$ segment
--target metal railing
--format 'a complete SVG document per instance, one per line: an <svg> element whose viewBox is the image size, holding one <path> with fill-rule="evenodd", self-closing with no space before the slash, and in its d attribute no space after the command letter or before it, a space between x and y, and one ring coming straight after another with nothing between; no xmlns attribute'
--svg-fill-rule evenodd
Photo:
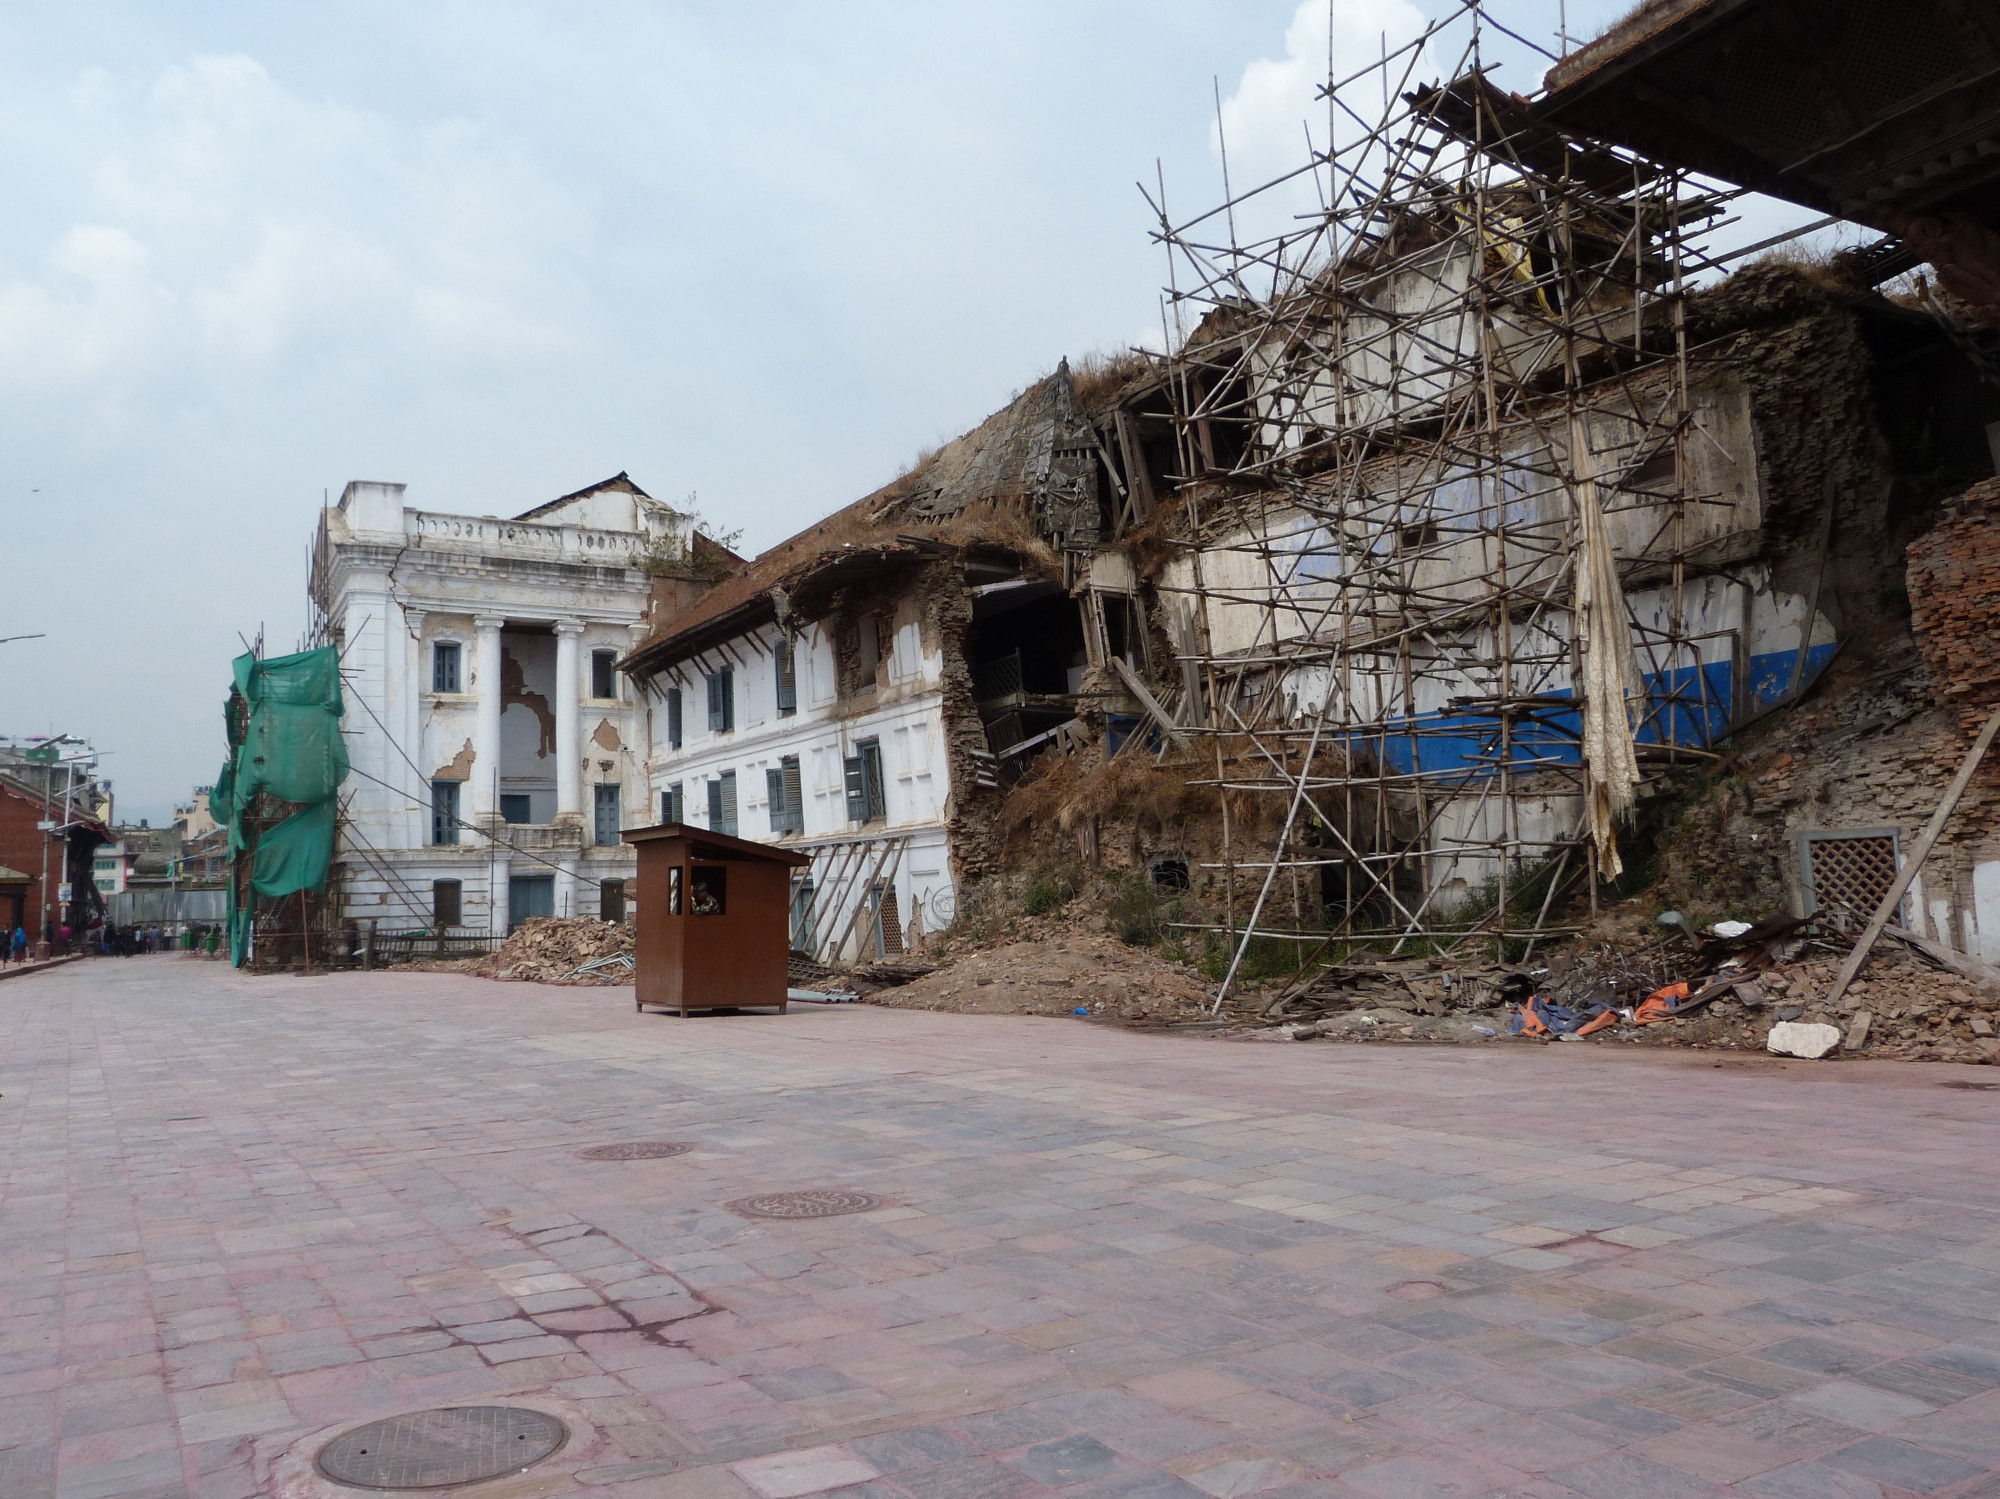
<svg viewBox="0 0 2000 1499"><path fill-rule="evenodd" d="M1021 656L1018 650L1007 655L975 666L972 671L975 701L985 704L1024 692Z"/></svg>
<svg viewBox="0 0 2000 1499"><path fill-rule="evenodd" d="M357 961L365 951L369 963L376 966L421 961L437 961L484 956L498 949L504 940L502 935L474 932L417 930L387 933L357 934L355 941Z"/></svg>

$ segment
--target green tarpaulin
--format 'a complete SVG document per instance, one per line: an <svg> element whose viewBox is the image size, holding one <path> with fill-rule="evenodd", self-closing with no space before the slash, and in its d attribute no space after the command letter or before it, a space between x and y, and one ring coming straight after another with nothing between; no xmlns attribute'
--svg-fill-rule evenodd
<svg viewBox="0 0 2000 1499"><path fill-rule="evenodd" d="M212 815L229 826L229 844L238 853L250 846L243 820L261 792L298 809L258 834L252 861L251 890L266 897L324 890L334 846L337 790L350 768L339 726L343 708L337 651L325 648L267 660L248 653L233 661L233 692L225 710L230 752L211 794ZM237 908L232 885L228 919L233 962L239 967L246 960L254 910Z"/></svg>

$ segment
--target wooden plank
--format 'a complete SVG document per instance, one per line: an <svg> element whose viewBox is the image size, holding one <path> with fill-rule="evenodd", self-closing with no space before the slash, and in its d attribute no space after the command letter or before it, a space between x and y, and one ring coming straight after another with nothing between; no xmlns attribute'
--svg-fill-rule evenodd
<svg viewBox="0 0 2000 1499"><path fill-rule="evenodd" d="M1185 745L1186 739L1180 727L1164 709L1121 657L1111 657L1110 663L1127 687L1156 721L1167 736L1177 746Z"/></svg>
<svg viewBox="0 0 2000 1499"><path fill-rule="evenodd" d="M1939 943L1930 941L1892 922L1883 933L1931 957L1945 967L1972 981L1991 996L2000 997L2000 969Z"/></svg>
<svg viewBox="0 0 2000 1499"><path fill-rule="evenodd" d="M1135 421L1128 411L1118 407L1113 413L1116 435L1124 462L1135 518L1140 524L1149 519L1157 504Z"/></svg>
<svg viewBox="0 0 2000 1499"><path fill-rule="evenodd" d="M1996 708L1986 721L1905 864L1878 907L1869 924L1837 974L1823 1002L1830 1005L1837 1001L1863 965L1878 938L1896 913L1909 886L1925 860L2000 728L2000 708Z"/></svg>

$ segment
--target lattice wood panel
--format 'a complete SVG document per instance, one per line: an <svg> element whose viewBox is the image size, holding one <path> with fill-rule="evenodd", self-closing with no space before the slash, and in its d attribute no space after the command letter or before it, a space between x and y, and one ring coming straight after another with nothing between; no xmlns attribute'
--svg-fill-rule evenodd
<svg viewBox="0 0 2000 1499"><path fill-rule="evenodd" d="M1895 880L1898 870L1895 838L1886 834L1810 837L1806 843L1808 883L1816 910L1844 909L1855 922L1864 922L1871 916Z"/></svg>

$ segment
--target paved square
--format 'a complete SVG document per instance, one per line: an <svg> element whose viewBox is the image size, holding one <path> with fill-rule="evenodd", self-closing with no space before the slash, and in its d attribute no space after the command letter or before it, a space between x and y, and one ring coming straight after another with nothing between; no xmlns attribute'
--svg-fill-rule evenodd
<svg viewBox="0 0 2000 1499"><path fill-rule="evenodd" d="M433 1405L511 1399L560 1411L577 1429L568 1448L525 1474L455 1491L497 1499L601 1491L615 1499L1024 1499L1335 1499L1339 1496L2000 1494L2000 1071L1886 1063L1793 1064L1591 1045L1467 1050L1242 1044L1121 1032L1067 1021L805 1006L784 1017L635 1017L625 989L546 989L433 975L261 978L165 956L80 964L0 987L0 1494L9 1499L218 1499L337 1493L296 1457L344 1426ZM885 1199L872 1213L795 1221L744 1218L722 1205L765 1192L848 1188ZM635 1140L695 1141L690 1154L585 1162L585 1148Z"/></svg>

